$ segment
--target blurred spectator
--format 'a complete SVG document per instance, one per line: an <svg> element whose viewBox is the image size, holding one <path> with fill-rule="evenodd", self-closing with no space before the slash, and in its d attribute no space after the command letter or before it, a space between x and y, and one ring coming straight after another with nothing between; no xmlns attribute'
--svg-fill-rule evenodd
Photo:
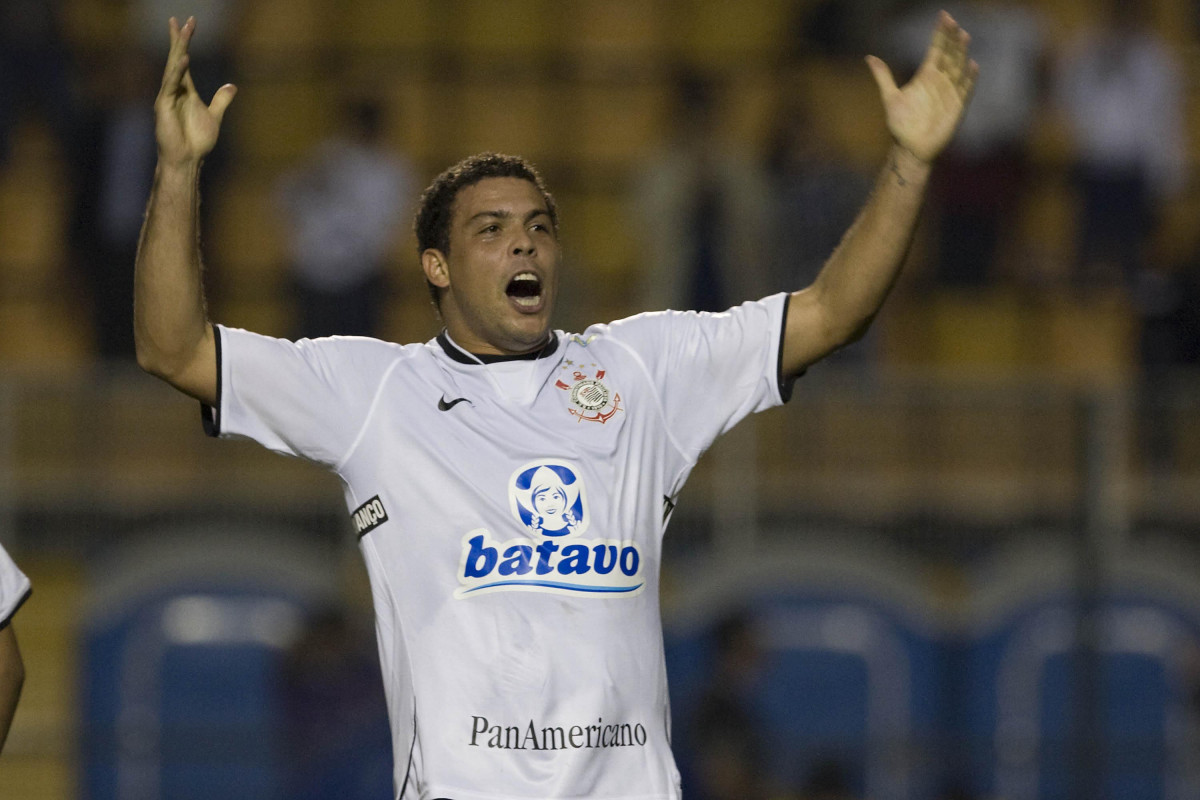
<svg viewBox="0 0 1200 800"><path fill-rule="evenodd" d="M73 224L73 257L91 292L96 353L103 358L133 358L133 281L134 265L145 205L151 188L157 156L153 107L147 100L155 95L159 81L159 63L146 52L132 48L113 53L107 62L110 77L98 87L103 93L91 99L95 106L85 112L81 133L79 190Z"/></svg>
<svg viewBox="0 0 1200 800"><path fill-rule="evenodd" d="M792 20L792 52L787 55L794 60L815 56L850 59L860 63L864 54L877 52L878 44L875 39L879 27L873 21L887 18L896 6L904 4L904 0L819 0L815 3L796 3L797 12Z"/></svg>
<svg viewBox="0 0 1200 800"><path fill-rule="evenodd" d="M386 701L372 630L339 608L327 608L313 615L304 632L285 657L282 672L283 703L286 744L284 770L287 775L285 800L371 800L391 796L392 760Z"/></svg>
<svg viewBox="0 0 1200 800"><path fill-rule="evenodd" d="M766 246L769 201L765 178L750 155L730 148L723 140L715 85L703 77L689 73L677 78L672 118L673 134L638 170L633 206L643 243L644 263L637 265L642 279L638 300L642 309L722 311L735 304L765 296L768 290Z"/></svg>
<svg viewBox="0 0 1200 800"><path fill-rule="evenodd" d="M406 160L386 148L383 142L383 109L373 101L353 101L342 113L343 130L320 145L306 164L282 176L277 189L278 202L288 226L288 242L292 273L301 304L300 336L355 335L376 336L384 300L387 259L407 211L407 201L414 193L414 171Z"/></svg>
<svg viewBox="0 0 1200 800"><path fill-rule="evenodd" d="M715 627L716 658L714 672L700 700L690 731L697 784L688 791L701 800L755 800L770 796L768 781L765 773L767 749L761 721L754 706L753 695L763 666L763 653L753 621L747 613L741 612L728 616Z"/></svg>
<svg viewBox="0 0 1200 800"><path fill-rule="evenodd" d="M1174 464L1177 416L1172 409L1174 397L1182 397L1182 388L1175 379L1180 370L1200 368L1200 248L1187 259L1171 268L1147 268L1138 273L1133 296L1141 323L1139 345L1141 372L1140 439L1152 475L1160 476L1169 473Z"/></svg>
<svg viewBox="0 0 1200 800"><path fill-rule="evenodd" d="M1043 23L1033 10L1010 0L976 0L944 5L971 36L972 55L981 66L974 96L955 138L935 169L930 195L937 240L935 279L944 286L974 288L996 281L999 246L1013 226L1024 187L1028 164L1027 140L1040 97L1046 69ZM899 62L915 70L928 44L928 21L944 4L922 5L904 17L896 31Z"/></svg>
<svg viewBox="0 0 1200 800"><path fill-rule="evenodd" d="M1056 99L1072 130L1077 156L1073 178L1081 200L1078 240L1079 263L1075 279L1082 284L1098 282L1131 284L1137 272L1145 266L1147 243L1154 229L1160 202L1183 186L1186 163L1182 111L1183 98L1180 67L1164 41L1147 24L1148 5L1121 0L1106 0L1100 14L1101 26L1081 32L1068 47L1057 68Z"/></svg>
<svg viewBox="0 0 1200 800"><path fill-rule="evenodd" d="M811 284L856 217L870 193L872 176L841 158L828 140L828 134L805 102L795 101L779 115L767 156L767 171L775 203L772 215L773 227L771 290L795 290Z"/></svg>
<svg viewBox="0 0 1200 800"><path fill-rule="evenodd" d="M873 177L839 156L807 103L797 99L779 114L767 155L767 173L773 199L769 291L795 291L811 284L863 206L871 190ZM872 328L866 338L830 356L835 360L860 359L870 350L878 329Z"/></svg>
<svg viewBox="0 0 1200 800"><path fill-rule="evenodd" d="M0 5L0 167L6 162L10 152L12 132L23 112L36 108L57 139L62 157L69 163L76 153L75 133L76 121L74 90L72 84L72 59L62 34L61 15L64 4L59 0L4 0Z"/></svg>

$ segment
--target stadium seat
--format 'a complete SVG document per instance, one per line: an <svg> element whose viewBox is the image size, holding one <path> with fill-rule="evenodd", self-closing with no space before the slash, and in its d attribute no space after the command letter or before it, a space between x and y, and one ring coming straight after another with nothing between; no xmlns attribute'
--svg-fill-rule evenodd
<svg viewBox="0 0 1200 800"><path fill-rule="evenodd" d="M284 234L274 196L275 182L273 172L248 166L236 172L211 200L212 221L211 230L204 233L204 250L214 274L210 274L210 286L214 283L219 287L218 294L261 297L269 295L277 296L283 292L287 266L283 245Z"/></svg>
<svg viewBox="0 0 1200 800"><path fill-rule="evenodd" d="M808 107L819 111L813 115L814 122L822 125L827 131L821 139L838 148L837 155L862 168L874 171L880 167L888 144L885 122L877 88L868 71L860 62L845 63L814 59L805 62L792 78L789 89L798 93Z"/></svg>
<svg viewBox="0 0 1200 800"><path fill-rule="evenodd" d="M526 66L555 53L558 46L558 27L561 5L553 0L509 0L499 3L489 0L455 0L442 9L446 22L442 32L447 44L456 49L458 56L470 62L483 62L506 66Z"/></svg>
<svg viewBox="0 0 1200 800"><path fill-rule="evenodd" d="M1122 800L1195 792L1197 781L1189 731L1195 723L1195 667L1200 637L1200 605L1194 589L1194 562L1178 553L1145 546L1133 549L1105 568L1104 585L1097 590L1092 653L1081 653L1076 556L1063 547L1019 545L999 555L978 580L970 608L971 644L964 662L964 737L976 743L977 785L983 795L1000 797L1101 796ZM1079 769L1079 724L1102 756L1088 769ZM1083 676L1090 659L1096 672L1090 688Z"/></svg>
<svg viewBox="0 0 1200 800"><path fill-rule="evenodd" d="M1039 341L1045 343L1035 362L1052 370L1059 376L1077 380L1110 383L1130 378L1135 367L1136 321L1130 301L1117 291L1096 294L1083 298L1048 298L1039 309Z"/></svg>
<svg viewBox="0 0 1200 800"><path fill-rule="evenodd" d="M245 10L238 33L238 44L245 61L251 64L259 59L284 58L295 66L304 66L315 53L329 46L328 32L334 16L333 6L321 0L258 0L245 4Z"/></svg>
<svg viewBox="0 0 1200 800"><path fill-rule="evenodd" d="M59 276L68 256L66 231L70 209L65 201L69 198L63 170L55 161L56 157L44 139L45 133L39 126L26 125L19 128L10 162L0 173L0 271L0 285L5 293L44 289Z"/></svg>
<svg viewBox="0 0 1200 800"><path fill-rule="evenodd" d="M188 530L173 525L111 554L89 586L83 627L81 672L83 736L80 778L86 796L100 800L120 798L131 781L156 797L281 797L286 776L303 765L283 763L285 703L281 677L284 654L303 629L308 612L332 600L333 582L327 556L294 531L265 531L256 527L233 532L224 524ZM146 746L134 749L119 746L133 734ZM388 753L384 726L382 753Z"/></svg>
<svg viewBox="0 0 1200 800"><path fill-rule="evenodd" d="M569 125L565 132L571 142L571 157L580 167L619 175L628 174L664 136L668 89L661 80L617 82L607 81L584 81L570 88L570 95L562 97L562 108Z"/></svg>
<svg viewBox="0 0 1200 800"><path fill-rule="evenodd" d="M933 366L955 371L972 370L983 374L1013 373L1021 368L1025 354L1023 350L1025 315L1021 300L1015 296L995 291L984 294L962 293L943 291L932 296L929 301L932 342L931 362Z"/></svg>
<svg viewBox="0 0 1200 800"><path fill-rule="evenodd" d="M627 280L637 268L638 247L630 228L632 210L625 194L600 191L595 191L562 195L558 197L561 215L564 220L563 240L570 253L587 258L587 275L573 275L572 280L586 279L598 289L611 288L619 296L629 289Z"/></svg>
<svg viewBox="0 0 1200 800"><path fill-rule="evenodd" d="M622 65L654 63L662 58L660 44L668 34L668 21L663 0L576 0L571 5L570 23L563 26L563 40L567 48L578 57L584 65L599 68L617 68Z"/></svg>
<svg viewBox="0 0 1200 800"><path fill-rule="evenodd" d="M679 56L692 64L716 67L741 67L749 61L769 62L784 51L790 29L790 15L793 4L784 0L748 0L736 3L688 1L665 7L666 26Z"/></svg>
<svg viewBox="0 0 1200 800"><path fill-rule="evenodd" d="M402 343L428 341L438 334L441 324L435 314L430 297L426 289L423 278L414 274L405 276L399 290L385 306L382 312L380 336L386 340Z"/></svg>
<svg viewBox="0 0 1200 800"><path fill-rule="evenodd" d="M339 95L336 80L303 76L303 70L298 70L299 75L278 76L267 74L252 78L239 94L227 117L232 137L232 148L241 162L259 167L279 168L303 158L320 141L333 130Z"/></svg>
<svg viewBox="0 0 1200 800"><path fill-rule="evenodd" d="M557 152L555 138L559 125L555 107L553 91L547 83L532 77L518 77L499 80L486 69L472 72L457 89L448 103L450 116L440 134L446 143L457 145L458 154L447 154L447 161L456 160L466 154L488 150L521 155L539 163L544 163Z"/></svg>
<svg viewBox="0 0 1200 800"><path fill-rule="evenodd" d="M412 159L417 165L434 164L437 170L442 169L450 125L445 113L445 87L427 67L392 70L380 86L375 65L357 60L352 62L350 80L375 92L387 110L385 140L388 145ZM424 175L419 175L418 182L424 187ZM449 155L453 159L463 155L457 152Z"/></svg>
<svg viewBox="0 0 1200 800"><path fill-rule="evenodd" d="M740 618L752 638L756 662L741 661L746 686L738 686L740 707L757 722L763 748L758 765L778 787L793 789L816 762L833 756L849 767L858 797L916 797L929 795L933 764L915 748L902 753L890 743L902 741L922 742L944 710L936 696L941 645L928 596L896 553L883 548L792 548L756 558L732 551L718 561L721 566L704 574L689 574L675 597L668 597L664 611L667 666L670 679L673 734L684 775L696 776L697 712L709 690L728 697L735 690L710 684L719 651L717 630ZM727 667L722 680L738 680Z"/></svg>
<svg viewBox="0 0 1200 800"><path fill-rule="evenodd" d="M13 298L0 302L0 329L5 333L0 338L0 362L22 369L54 373L65 367L78 367L87 363L91 356L91 333L87 316L74 307L68 298L34 296Z"/></svg>
<svg viewBox="0 0 1200 800"><path fill-rule="evenodd" d="M1063 170L1054 167L1055 162L1041 164L1026 190L1024 200L1017 213L1013 238L1020 243L1024 252L1018 255L1026 260L1026 268L1031 274L1027 277L1047 284L1063 284L1070 281L1075 257L1076 199Z"/></svg>
<svg viewBox="0 0 1200 800"><path fill-rule="evenodd" d="M392 0L357 0L340 4L335 23L339 46L346 50L363 54L397 57L403 54L414 54L432 49L439 40L437 18L441 4L431 0L408 0L402 4Z"/></svg>
<svg viewBox="0 0 1200 800"><path fill-rule="evenodd" d="M294 327L295 309L287 296L280 292L275 296L267 294L251 296L230 296L219 300L215 305L214 317L221 320L222 324L254 331L268 336L287 337L293 335Z"/></svg>

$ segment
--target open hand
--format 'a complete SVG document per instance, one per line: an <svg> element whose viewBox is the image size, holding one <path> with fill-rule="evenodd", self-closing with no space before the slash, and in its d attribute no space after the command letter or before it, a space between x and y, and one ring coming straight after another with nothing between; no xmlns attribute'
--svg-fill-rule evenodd
<svg viewBox="0 0 1200 800"><path fill-rule="evenodd" d="M970 37L947 12L942 11L923 61L912 79L902 87L897 87L890 70L882 60L874 56L867 56L867 63L879 88L885 110L888 128L896 143L925 163L931 163L950 141L964 113L975 85L980 66L968 57L967 48Z"/></svg>
<svg viewBox="0 0 1200 800"><path fill-rule="evenodd" d="M236 93L236 87L231 84L223 85L215 94L210 104L205 104L198 94L189 71L188 45L195 30L195 18L189 18L181 28L173 16L169 21L170 47L161 87L155 102L156 134L160 161L173 166L198 164L215 145L223 115Z"/></svg>

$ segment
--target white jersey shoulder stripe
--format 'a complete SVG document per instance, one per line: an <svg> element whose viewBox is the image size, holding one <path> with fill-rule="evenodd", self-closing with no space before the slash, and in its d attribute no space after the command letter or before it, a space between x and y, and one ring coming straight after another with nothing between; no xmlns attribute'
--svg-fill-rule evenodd
<svg viewBox="0 0 1200 800"><path fill-rule="evenodd" d="M345 454L338 461L335 467L335 471L340 471L350 459L358 448L381 401L386 383L399 364L414 357L418 351L411 351L397 357L383 373L375 390L371 403L354 440Z"/></svg>
<svg viewBox="0 0 1200 800"><path fill-rule="evenodd" d="M655 408L661 421L668 440L679 454L685 458L694 458L695 454L689 454L685 448L681 445L671 430L661 396L649 370L639 353L633 348L615 336L606 337L606 339L616 346L625 351L641 371L654 401Z"/></svg>

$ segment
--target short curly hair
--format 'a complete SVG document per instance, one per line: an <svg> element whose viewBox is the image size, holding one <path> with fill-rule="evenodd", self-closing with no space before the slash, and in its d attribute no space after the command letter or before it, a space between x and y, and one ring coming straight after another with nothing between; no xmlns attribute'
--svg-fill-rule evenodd
<svg viewBox="0 0 1200 800"><path fill-rule="evenodd" d="M448 256L450 247L450 225L457 196L461 190L487 178L512 177L529 181L538 189L546 203L552 225L557 233L558 215L555 200L546 187L540 174L533 165L521 157L490 152L485 152L471 156L450 167L437 176L420 197L414 223L418 255L431 248L439 250ZM427 283L434 306L440 309L440 289L427 279Z"/></svg>

